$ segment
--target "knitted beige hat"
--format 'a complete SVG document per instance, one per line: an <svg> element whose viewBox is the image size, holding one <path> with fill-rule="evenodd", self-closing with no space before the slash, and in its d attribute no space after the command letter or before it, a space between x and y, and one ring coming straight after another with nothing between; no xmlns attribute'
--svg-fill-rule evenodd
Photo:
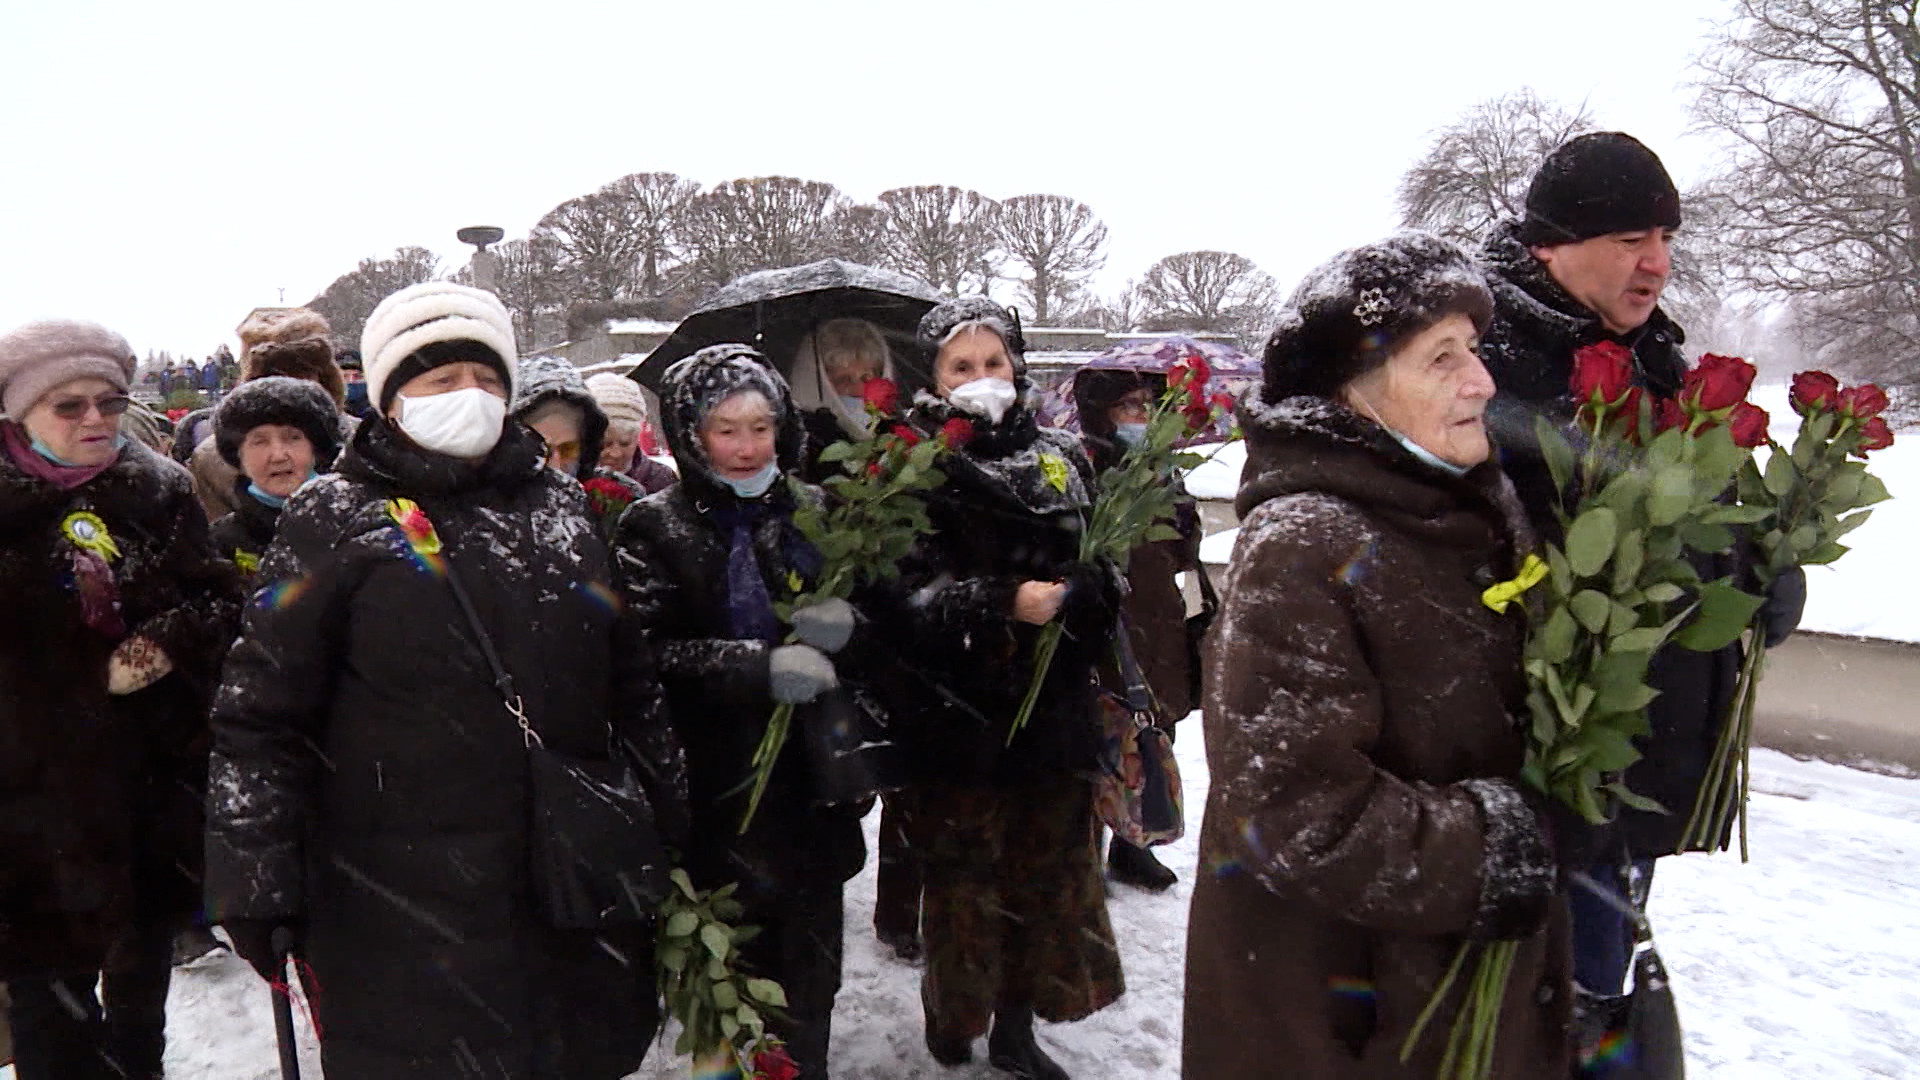
<svg viewBox="0 0 1920 1080"><path fill-rule="evenodd" d="M649 412L645 393L638 383L627 377L604 371L585 380L588 390L611 422L643 425L648 421Z"/></svg>
<svg viewBox="0 0 1920 1080"><path fill-rule="evenodd" d="M9 418L18 421L48 393L65 382L84 377L101 377L123 393L128 390L137 361L124 337L96 323L72 320L44 320L26 324L0 337L0 404Z"/></svg>

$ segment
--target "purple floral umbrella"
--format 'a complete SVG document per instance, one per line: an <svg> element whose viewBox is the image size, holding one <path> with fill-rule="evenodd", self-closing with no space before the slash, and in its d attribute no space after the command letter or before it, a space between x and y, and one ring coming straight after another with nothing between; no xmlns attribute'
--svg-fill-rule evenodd
<svg viewBox="0 0 1920 1080"><path fill-rule="evenodd" d="M1050 385L1038 390L1039 402L1037 413L1041 425L1082 432L1073 389L1081 373L1093 371L1126 371L1163 376L1177 361L1202 358L1212 373L1209 392L1224 392L1238 400L1244 390L1260 376L1260 362L1230 345L1175 335L1139 339L1117 345L1081 364ZM1231 414L1217 418L1212 428L1190 440L1195 443L1217 442L1229 438L1233 420Z"/></svg>

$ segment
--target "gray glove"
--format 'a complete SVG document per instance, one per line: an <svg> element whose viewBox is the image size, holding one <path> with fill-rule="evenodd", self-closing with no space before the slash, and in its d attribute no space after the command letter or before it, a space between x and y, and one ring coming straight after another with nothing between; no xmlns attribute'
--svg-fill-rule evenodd
<svg viewBox="0 0 1920 1080"><path fill-rule="evenodd" d="M826 653L835 653L844 647L851 638L856 620L854 609L846 600L834 598L794 610L791 619L792 628L802 642Z"/></svg>
<svg viewBox="0 0 1920 1080"><path fill-rule="evenodd" d="M797 705L809 702L838 685L837 675L830 659L818 649L809 644L794 644L775 647L769 657L770 692L775 701L781 704Z"/></svg>

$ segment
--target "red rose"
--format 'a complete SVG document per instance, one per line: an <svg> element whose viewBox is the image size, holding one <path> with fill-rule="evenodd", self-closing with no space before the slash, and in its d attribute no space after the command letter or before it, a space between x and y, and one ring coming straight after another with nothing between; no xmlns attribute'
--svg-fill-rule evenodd
<svg viewBox="0 0 1920 1080"><path fill-rule="evenodd" d="M1792 380L1790 398L1793 408L1803 415L1816 410L1829 410L1834 408L1840 394L1840 385L1835 377L1823 371L1809 371L1796 374Z"/></svg>
<svg viewBox="0 0 1920 1080"><path fill-rule="evenodd" d="M965 419L956 417L945 422L938 433L938 440L949 449L957 449L966 445L974 435L973 425Z"/></svg>
<svg viewBox="0 0 1920 1080"><path fill-rule="evenodd" d="M866 407L882 415L890 415L896 410L899 395L897 386L889 380L882 378L868 379L863 385L861 396Z"/></svg>
<svg viewBox="0 0 1920 1080"><path fill-rule="evenodd" d="M1205 430L1213 421L1213 412L1211 407L1205 400L1190 403L1181 410L1187 429L1191 434Z"/></svg>
<svg viewBox="0 0 1920 1080"><path fill-rule="evenodd" d="M1861 441L1857 450L1863 457L1866 452L1881 450L1891 446L1894 440L1894 436L1885 420L1880 417L1873 417L1864 424L1861 430Z"/></svg>
<svg viewBox="0 0 1920 1080"><path fill-rule="evenodd" d="M1576 350L1570 387L1574 400L1579 403L1612 406L1619 402L1630 388L1632 375L1632 353L1625 347L1613 342L1601 342Z"/></svg>
<svg viewBox="0 0 1920 1080"><path fill-rule="evenodd" d="M1871 383L1841 390L1838 400L1838 409L1844 415L1861 420L1868 420L1878 416L1889 406L1889 399L1883 390Z"/></svg>
<svg viewBox="0 0 1920 1080"><path fill-rule="evenodd" d="M1729 409L1745 400L1756 374L1754 367L1745 360L1713 354L1701 356L1697 365L1684 376L1680 398L1701 411L1714 412Z"/></svg>
<svg viewBox="0 0 1920 1080"><path fill-rule="evenodd" d="M902 441L908 449L915 446L921 441L921 437L914 429L902 424L896 424L891 429L891 434Z"/></svg>
<svg viewBox="0 0 1920 1080"><path fill-rule="evenodd" d="M1638 387L1631 387L1616 408L1617 415L1614 421L1625 440L1634 445L1640 445L1640 415L1642 403L1646 396L1644 391Z"/></svg>
<svg viewBox="0 0 1920 1080"><path fill-rule="evenodd" d="M1687 426L1688 420L1687 413L1675 399L1660 399L1654 411L1655 433L1662 433L1670 430L1683 429Z"/></svg>
<svg viewBox="0 0 1920 1080"><path fill-rule="evenodd" d="M1167 389L1176 392L1186 392L1191 395L1198 394L1210 378L1210 368L1203 356L1196 353L1190 356L1184 356L1169 367L1167 374Z"/></svg>
<svg viewBox="0 0 1920 1080"><path fill-rule="evenodd" d="M622 496L626 494L626 489L616 481L609 478L596 476L584 481L582 487L590 494L595 494L609 498Z"/></svg>
<svg viewBox="0 0 1920 1080"><path fill-rule="evenodd" d="M1765 410L1744 401L1735 406L1728 420L1729 430L1736 444L1746 448L1754 448L1767 443L1769 418Z"/></svg>
<svg viewBox="0 0 1920 1080"><path fill-rule="evenodd" d="M761 1049L754 1055L751 1065L751 1080L795 1080L799 1075L799 1069L781 1044L773 1043L770 1047Z"/></svg>
<svg viewBox="0 0 1920 1080"><path fill-rule="evenodd" d="M881 464L877 461L869 463L867 467L866 472L869 477L877 477L881 475Z"/></svg>

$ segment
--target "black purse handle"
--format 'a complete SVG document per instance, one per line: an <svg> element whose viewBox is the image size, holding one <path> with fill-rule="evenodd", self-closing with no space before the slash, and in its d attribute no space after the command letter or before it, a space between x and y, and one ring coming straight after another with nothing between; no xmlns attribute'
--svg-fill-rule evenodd
<svg viewBox="0 0 1920 1080"><path fill-rule="evenodd" d="M544 747L544 741L527 717L522 699L516 689L511 674L507 672L483 623L453 564L451 547L443 538L441 556L445 577L458 606L466 619L491 673L495 689L501 696L505 709L515 720L523 735L523 743L527 748ZM425 508L419 511L425 516Z"/></svg>
<svg viewBox="0 0 1920 1080"><path fill-rule="evenodd" d="M1119 672L1124 682L1127 707L1138 717L1150 717L1157 704L1149 687L1131 645L1129 623L1123 613L1115 620L1114 650Z"/></svg>

